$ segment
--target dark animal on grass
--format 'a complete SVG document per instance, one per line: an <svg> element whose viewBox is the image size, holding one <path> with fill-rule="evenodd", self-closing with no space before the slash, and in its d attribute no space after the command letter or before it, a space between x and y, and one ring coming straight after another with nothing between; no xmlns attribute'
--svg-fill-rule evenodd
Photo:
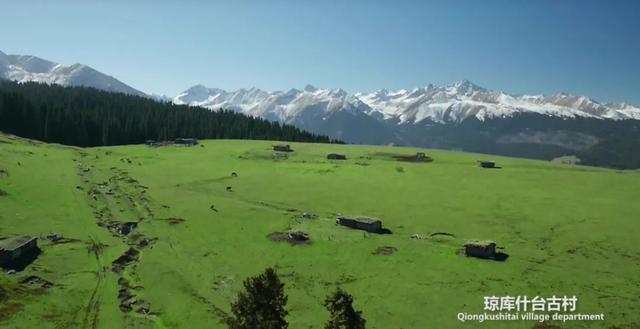
<svg viewBox="0 0 640 329"><path fill-rule="evenodd" d="M232 192L232 187L231 186L227 186L226 189L227 192Z"/></svg>
<svg viewBox="0 0 640 329"><path fill-rule="evenodd" d="M238 177L238 174L236 172L232 172L231 175L233 177Z"/></svg>
<svg viewBox="0 0 640 329"><path fill-rule="evenodd" d="M218 211L213 204L210 206L210 210L217 212L218 212Z"/></svg>
<svg viewBox="0 0 640 329"><path fill-rule="evenodd" d="M4 176L7 177L9 176L9 172L8 171L4 169L0 169L0 177Z"/></svg>
<svg viewBox="0 0 640 329"><path fill-rule="evenodd" d="M331 317L325 325L325 329L365 329L366 320L362 316L362 312L354 309L353 304L353 296L341 289L339 289L331 295L327 297L324 303L325 307L329 310Z"/></svg>
<svg viewBox="0 0 640 329"><path fill-rule="evenodd" d="M285 318L289 313L285 308L288 298L284 291L284 283L281 282L276 272L273 268L267 268L264 273L257 276L245 279L243 283L244 287L244 291L239 292L236 301L231 304L231 315L225 320L230 329L288 329L288 324Z"/></svg>

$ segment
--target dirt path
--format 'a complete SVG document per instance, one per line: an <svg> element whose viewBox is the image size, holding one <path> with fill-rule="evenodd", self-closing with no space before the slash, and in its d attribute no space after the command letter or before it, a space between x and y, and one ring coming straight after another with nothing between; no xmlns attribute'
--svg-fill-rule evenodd
<svg viewBox="0 0 640 329"><path fill-rule="evenodd" d="M86 153L78 151L78 157L74 159L78 175L83 183L77 188L86 192L88 202L94 214L97 226L107 230L115 237L121 240L129 248L123 255L112 261L104 261L102 254L103 245L92 237L89 246L89 251L95 255L96 263L96 284L84 309L84 314L82 324L83 329L98 327L100 317L101 297L110 289L106 285L106 278L111 271L118 276L118 289L112 293L117 294L120 302L119 308L125 314L134 311L142 315L150 314L150 305L137 293L144 290L142 283L137 279L135 283L124 278L126 271L127 277L136 278L135 271L135 266L140 260L142 250L152 245L156 239L147 237L135 232L139 225L147 220L153 219L154 215L149 203L149 199L146 195L146 188L125 171L114 167L109 170L110 178L106 181L100 181L96 176ZM121 220L128 215L133 218L129 221Z"/></svg>

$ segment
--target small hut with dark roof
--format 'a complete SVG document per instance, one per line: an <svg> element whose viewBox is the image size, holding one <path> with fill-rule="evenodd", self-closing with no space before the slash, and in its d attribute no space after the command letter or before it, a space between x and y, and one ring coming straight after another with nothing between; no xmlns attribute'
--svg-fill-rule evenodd
<svg viewBox="0 0 640 329"><path fill-rule="evenodd" d="M346 155L340 154L332 153L327 155L327 159L332 160L347 160Z"/></svg>
<svg viewBox="0 0 640 329"><path fill-rule="evenodd" d="M355 217L353 218L341 216L337 218L336 223L340 225L362 230L374 233L379 233L383 231L382 225L382 221L378 219L363 217Z"/></svg>
<svg viewBox="0 0 640 329"><path fill-rule="evenodd" d="M290 146L291 145L286 144L286 145L281 144L279 145L273 145L273 150L279 152L293 152L293 151Z"/></svg>
<svg viewBox="0 0 640 329"><path fill-rule="evenodd" d="M496 168L496 163L493 161L478 161L481 167L484 168Z"/></svg>
<svg viewBox="0 0 640 329"><path fill-rule="evenodd" d="M478 258L491 259L496 256L496 243L492 241L486 240L474 240L468 241L464 244L464 251L466 256L474 257Z"/></svg>
<svg viewBox="0 0 640 329"><path fill-rule="evenodd" d="M24 235L26 236L22 236L10 239L2 240L0 242L0 266L3 266L18 259L22 257L38 250L37 243L37 237L33 237Z"/></svg>

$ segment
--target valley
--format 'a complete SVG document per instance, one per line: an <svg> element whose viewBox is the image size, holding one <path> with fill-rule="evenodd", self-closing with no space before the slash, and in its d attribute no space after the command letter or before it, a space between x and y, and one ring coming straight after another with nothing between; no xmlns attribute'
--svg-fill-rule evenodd
<svg viewBox="0 0 640 329"><path fill-rule="evenodd" d="M320 328L329 315L321 304L327 294L338 286L352 293L370 328L472 328L474 323L457 321L458 312L482 313L484 295L577 295L580 313L605 313L607 328L614 325L624 328L640 321L637 315L640 255L635 244L639 173L468 153L396 147L289 143L293 152L273 152L274 141L206 140L195 146L172 145L159 147L140 145L82 148L49 144L7 135L0 137L0 190L0 236L35 235L42 252L22 272L0 274L0 326L4 328L224 328L222 321L245 278L259 273L267 267L275 267L286 286L290 328ZM460 251L466 240L493 240L509 258L501 262L461 256ZM391 234L375 234L335 225L340 215L379 217ZM309 235L309 243L294 244L271 241L273 232L301 231ZM499 322L485 324L492 328L531 328L535 322L525 321L515 323ZM576 321L558 324L563 328L604 328L600 322ZM398 161L424 151L433 162ZM477 160L494 160L501 169L485 169L478 166ZM345 154L347 160L327 160L329 153ZM46 238L53 233L63 240Z"/></svg>

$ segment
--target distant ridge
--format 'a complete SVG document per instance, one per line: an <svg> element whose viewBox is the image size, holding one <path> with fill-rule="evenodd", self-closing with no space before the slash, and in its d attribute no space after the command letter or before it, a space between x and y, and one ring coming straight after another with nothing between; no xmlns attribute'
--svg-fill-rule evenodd
<svg viewBox="0 0 640 329"><path fill-rule="evenodd" d="M0 78L21 82L36 82L66 86L80 86L91 87L111 92L116 92L147 97L153 97L127 85L113 77L100 72L86 65L80 64L75 64L67 66L49 61L35 56L25 55L8 55L0 51Z"/></svg>

